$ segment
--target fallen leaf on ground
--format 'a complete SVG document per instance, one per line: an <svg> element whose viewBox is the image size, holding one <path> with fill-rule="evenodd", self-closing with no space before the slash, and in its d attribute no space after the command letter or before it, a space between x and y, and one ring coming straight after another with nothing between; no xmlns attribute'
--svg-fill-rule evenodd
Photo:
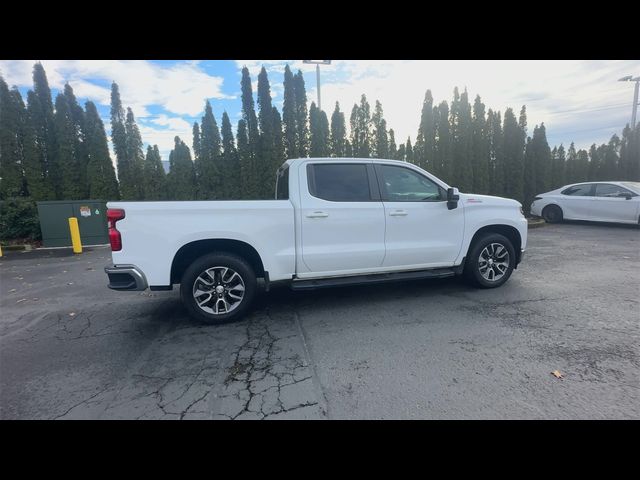
<svg viewBox="0 0 640 480"><path fill-rule="evenodd" d="M13 289L9 290L9 294L10 293L16 292L16 289Z"/></svg>
<svg viewBox="0 0 640 480"><path fill-rule="evenodd" d="M70 311L69 316L73 316L72 317L76 315L76 313L75 312L71 312Z"/></svg>
<svg viewBox="0 0 640 480"><path fill-rule="evenodd" d="M20 303L27 300L26 298L22 299L21 299L16 302L16 303Z"/></svg>
<svg viewBox="0 0 640 480"><path fill-rule="evenodd" d="M558 370L554 370L554 371L550 373L555 376L555 377L560 379L563 378L563 374L559 371Z"/></svg>

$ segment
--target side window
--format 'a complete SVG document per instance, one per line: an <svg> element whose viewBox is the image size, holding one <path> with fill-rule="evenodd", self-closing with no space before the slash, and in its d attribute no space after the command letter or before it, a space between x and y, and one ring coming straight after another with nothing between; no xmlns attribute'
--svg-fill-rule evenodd
<svg viewBox="0 0 640 480"><path fill-rule="evenodd" d="M308 164L307 169L308 185L310 194L315 197L330 201L343 202L358 202L371 201L371 195L366 164L328 164Z"/></svg>
<svg viewBox="0 0 640 480"><path fill-rule="evenodd" d="M612 184L596 184L596 197L619 197L623 194L629 194L635 196L632 192L620 186Z"/></svg>
<svg viewBox="0 0 640 480"><path fill-rule="evenodd" d="M592 189L593 191L593 184L583 184L581 185L577 185L570 187L560 192L564 195L575 196L593 196Z"/></svg>
<svg viewBox="0 0 640 480"><path fill-rule="evenodd" d="M404 167L378 164L375 169L380 177L381 187L383 191L383 199L389 201L400 202L405 201L409 202L424 201L441 201L446 199L446 195L445 190L426 177L410 169Z"/></svg>
<svg viewBox="0 0 640 480"><path fill-rule="evenodd" d="M289 165L285 165L279 169L277 173L276 196L276 200L289 200Z"/></svg>

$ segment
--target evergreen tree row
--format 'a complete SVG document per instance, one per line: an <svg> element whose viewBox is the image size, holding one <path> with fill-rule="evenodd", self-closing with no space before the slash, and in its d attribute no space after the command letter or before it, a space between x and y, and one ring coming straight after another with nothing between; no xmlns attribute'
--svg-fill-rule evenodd
<svg viewBox="0 0 640 480"><path fill-rule="evenodd" d="M350 110L348 130L345 115L337 102L330 118L312 102L308 110L303 72L292 73L288 65L284 72L284 97L282 115L272 103L271 86L265 68L259 72L255 99L248 68L243 68L241 82L242 117L238 122L235 139L228 113L223 111L220 128L210 103L206 100L203 117L193 125L193 151L177 136L169 158L170 172L165 173L157 146L148 146L145 155L142 139L132 111L123 107L117 84L113 83L111 93L111 137L117 168L117 176L110 157L104 126L92 101L79 106L71 86L67 85L53 102L43 67L36 63L33 74L34 88L28 92L26 106L17 88L10 89L0 76L0 197L29 196L37 200L97 198L105 199L148 200L273 199L276 169L288 158L323 157L391 158L414 163L463 191L516 198L527 207L535 195L569 183L594 180L640 180L640 128L625 127L620 138L615 134L607 144L576 151L574 144L549 148L544 124L536 125L529 135L525 105L517 113L509 107L503 114L486 107L478 95L471 103L467 92L454 89L452 101L435 104L431 91L425 93L415 143L409 138L397 144L394 130L387 127L382 104L377 100L372 109L365 95Z"/></svg>

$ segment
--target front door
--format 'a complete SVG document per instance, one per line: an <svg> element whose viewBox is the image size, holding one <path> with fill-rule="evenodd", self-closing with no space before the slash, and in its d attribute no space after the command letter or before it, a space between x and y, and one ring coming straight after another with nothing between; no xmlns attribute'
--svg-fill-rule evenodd
<svg viewBox="0 0 640 480"><path fill-rule="evenodd" d="M600 183L596 185L595 197L592 203L592 216L594 220L614 222L636 222L638 217L638 196L626 188L614 184ZM628 199L621 195L632 195L632 198Z"/></svg>
<svg viewBox="0 0 640 480"><path fill-rule="evenodd" d="M302 207L300 212L302 261L308 269L307 273L337 273L381 267L385 253L385 217L383 205L372 189L372 182L375 178L370 163L325 162L307 163L305 168L300 168L301 203ZM304 277L303 269L298 269L302 273Z"/></svg>
<svg viewBox="0 0 640 480"><path fill-rule="evenodd" d="M447 209L446 191L426 176L415 170L403 166L375 164L384 206L387 226L385 239L386 251L383 267L437 267L452 266L460 251L463 237L464 223L464 215L462 206L452 210Z"/></svg>

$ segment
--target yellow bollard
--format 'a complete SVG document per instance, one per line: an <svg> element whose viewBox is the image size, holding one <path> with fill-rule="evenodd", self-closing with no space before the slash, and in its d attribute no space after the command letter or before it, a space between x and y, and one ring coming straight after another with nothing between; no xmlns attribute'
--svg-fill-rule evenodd
<svg viewBox="0 0 640 480"><path fill-rule="evenodd" d="M73 252L76 254L82 253L82 247L77 218L73 217L68 218L73 248Z"/></svg>
<svg viewBox="0 0 640 480"><path fill-rule="evenodd" d="M0 257L2 257L3 256L2 251L1 245L0 247Z"/></svg>

